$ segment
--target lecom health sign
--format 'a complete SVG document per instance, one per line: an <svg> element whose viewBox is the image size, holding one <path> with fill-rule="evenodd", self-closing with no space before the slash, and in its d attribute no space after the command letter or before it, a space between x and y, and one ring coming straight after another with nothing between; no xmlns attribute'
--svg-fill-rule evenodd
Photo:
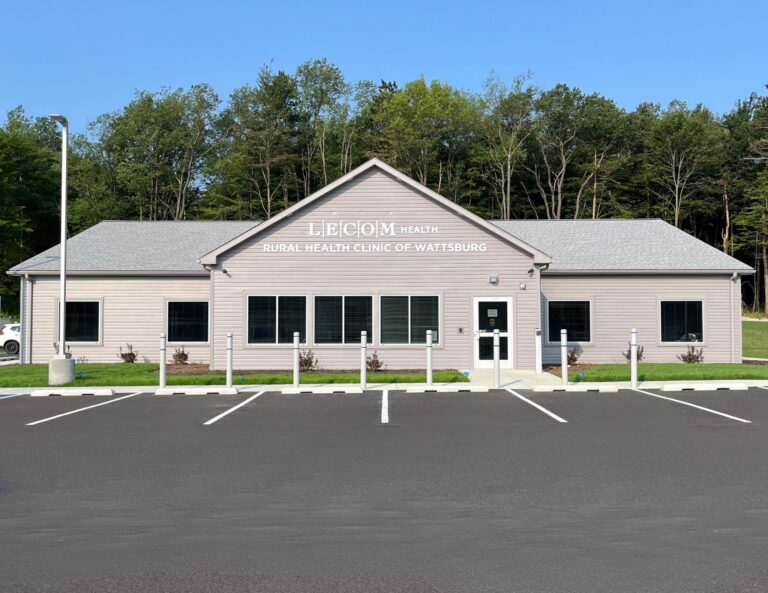
<svg viewBox="0 0 768 593"><path fill-rule="evenodd" d="M487 244L483 242L472 242L440 241L440 227L433 225L418 225L393 222L353 220L322 220L318 222L308 222L305 233L307 238L305 242L268 242L263 244L263 251L267 253L321 253L325 254L350 253L470 253L487 251Z"/></svg>

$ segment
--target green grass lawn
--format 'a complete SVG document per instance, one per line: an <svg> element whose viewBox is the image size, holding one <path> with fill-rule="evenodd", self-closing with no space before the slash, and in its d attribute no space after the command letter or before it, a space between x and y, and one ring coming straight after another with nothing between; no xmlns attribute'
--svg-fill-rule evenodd
<svg viewBox="0 0 768 593"><path fill-rule="evenodd" d="M639 363L638 368L638 377L640 381L709 380L731 380L764 379L768 382L768 365L720 364L649 363ZM630 380L630 364L607 364L594 366L583 371L583 377L579 381L609 382ZM569 378L572 382L577 380L577 372L569 372Z"/></svg>
<svg viewBox="0 0 768 593"><path fill-rule="evenodd" d="M755 358L768 358L768 322L752 321L742 321L743 335L743 356Z"/></svg>
<svg viewBox="0 0 768 593"><path fill-rule="evenodd" d="M158 385L157 364L119 364L80 364L76 366L77 378L73 386L91 387L96 386L154 386ZM44 364L18 365L0 367L0 387L47 387L48 366ZM258 384L269 385L293 383L292 372L279 373L234 374L234 385ZM359 373L355 372L328 372L302 373L301 383L359 383ZM373 383L424 383L427 377L422 373L393 372L368 373L368 382ZM204 375L167 375L167 385L225 385L225 376L221 374L208 374ZM463 374L453 370L446 370L433 372L433 380L438 383L469 381Z"/></svg>

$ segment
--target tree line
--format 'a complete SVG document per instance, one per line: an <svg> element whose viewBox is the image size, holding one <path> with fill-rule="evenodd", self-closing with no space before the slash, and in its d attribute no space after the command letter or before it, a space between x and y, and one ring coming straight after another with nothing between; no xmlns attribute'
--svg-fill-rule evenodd
<svg viewBox="0 0 768 593"><path fill-rule="evenodd" d="M745 305L751 308L768 308L768 118L768 95L754 94L739 101L725 115L716 115L704 106L675 101L666 106L647 102L628 112L598 93L588 94L564 84L538 89L526 75L507 82L491 75L480 92L469 92L439 81L414 80L401 86L393 82L348 81L338 67L322 59L305 62L291 73L263 65L253 83L243 85L224 100L207 84L155 92L141 91L122 109L98 117L83 134L72 135L70 162L70 232L77 233L104 219L176 220L195 219L267 219L375 155L458 204L488 219L543 218L553 219L659 217L755 267L759 273L745 282ZM58 242L60 136L55 124L45 117L30 117L20 107L9 112L0 132L0 264L2 270ZM0 290L4 297L18 295L18 282L3 275Z"/></svg>

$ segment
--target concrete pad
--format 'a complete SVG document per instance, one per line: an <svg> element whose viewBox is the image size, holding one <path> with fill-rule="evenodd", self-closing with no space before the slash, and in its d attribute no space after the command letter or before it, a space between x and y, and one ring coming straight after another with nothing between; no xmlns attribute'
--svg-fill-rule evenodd
<svg viewBox="0 0 768 593"><path fill-rule="evenodd" d="M577 392L582 393L589 392L612 393L618 393L618 386L611 384L576 384L567 386L559 385L537 385L532 389L536 392Z"/></svg>
<svg viewBox="0 0 768 593"><path fill-rule="evenodd" d="M110 388L50 388L52 389L35 390L30 393L30 396L35 397L60 396L110 396L114 395L114 391Z"/></svg>
<svg viewBox="0 0 768 593"><path fill-rule="evenodd" d="M696 381L698 382L681 383L667 383L662 385L660 390L664 392L691 391L707 391L730 390L748 390L748 385L745 383L719 383L704 381Z"/></svg>
<svg viewBox="0 0 768 593"><path fill-rule="evenodd" d="M173 387L159 388L155 390L155 395L236 395L238 392L236 388L232 387L231 388L214 386L202 387L186 387L180 386L178 387Z"/></svg>

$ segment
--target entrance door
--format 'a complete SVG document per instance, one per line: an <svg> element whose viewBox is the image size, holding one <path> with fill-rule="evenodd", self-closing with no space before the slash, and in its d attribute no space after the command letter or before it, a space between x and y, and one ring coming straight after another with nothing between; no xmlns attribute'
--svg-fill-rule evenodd
<svg viewBox="0 0 768 593"><path fill-rule="evenodd" d="M493 330L498 328L500 335L500 368L512 368L512 298L498 298L474 297L474 325L475 335L474 358L474 367L480 369L493 367Z"/></svg>

